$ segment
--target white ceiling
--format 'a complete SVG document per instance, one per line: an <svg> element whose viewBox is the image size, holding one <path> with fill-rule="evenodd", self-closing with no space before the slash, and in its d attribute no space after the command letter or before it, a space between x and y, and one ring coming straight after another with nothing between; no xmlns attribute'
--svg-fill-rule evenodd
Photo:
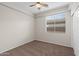
<svg viewBox="0 0 79 59"><path fill-rule="evenodd" d="M2 4L4 4L10 7L18 9L24 12L30 12L34 14L40 13L41 12L48 11L48 10L57 8L70 4L67 2L43 2L49 5L48 6L47 8L43 8L40 10L36 9L38 8L33 7L29 7L29 5L31 5L35 3L36 2L5 2Z"/></svg>

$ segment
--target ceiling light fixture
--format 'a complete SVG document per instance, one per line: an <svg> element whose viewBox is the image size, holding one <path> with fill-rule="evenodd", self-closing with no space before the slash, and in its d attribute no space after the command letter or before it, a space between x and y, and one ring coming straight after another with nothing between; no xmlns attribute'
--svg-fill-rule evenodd
<svg viewBox="0 0 79 59"><path fill-rule="evenodd" d="M33 7L34 6L40 10L42 7L48 7L48 4L45 4L40 2L36 2L34 5L30 5L30 7Z"/></svg>

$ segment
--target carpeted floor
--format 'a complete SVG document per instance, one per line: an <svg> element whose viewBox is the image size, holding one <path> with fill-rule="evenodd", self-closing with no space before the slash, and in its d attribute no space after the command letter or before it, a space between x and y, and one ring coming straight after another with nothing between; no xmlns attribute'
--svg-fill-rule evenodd
<svg viewBox="0 0 79 59"><path fill-rule="evenodd" d="M1 54L0 55L3 56L74 56L74 53L72 48L67 47L54 44L44 42L40 41L35 41L37 40L33 41L24 45L18 47L9 51L5 52Z"/></svg>

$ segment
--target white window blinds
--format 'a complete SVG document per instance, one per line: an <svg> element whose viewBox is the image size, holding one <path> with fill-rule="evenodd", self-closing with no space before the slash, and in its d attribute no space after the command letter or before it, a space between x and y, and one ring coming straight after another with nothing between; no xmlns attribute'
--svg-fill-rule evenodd
<svg viewBox="0 0 79 59"><path fill-rule="evenodd" d="M46 17L46 21L47 19L46 24L46 28L47 32L65 32L65 14L64 13L60 13L58 14L47 16Z"/></svg>

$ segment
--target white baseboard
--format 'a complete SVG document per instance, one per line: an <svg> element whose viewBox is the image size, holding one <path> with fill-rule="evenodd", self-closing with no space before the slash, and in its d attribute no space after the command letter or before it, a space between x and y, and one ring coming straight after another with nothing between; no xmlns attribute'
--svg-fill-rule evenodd
<svg viewBox="0 0 79 59"><path fill-rule="evenodd" d="M28 43L32 41L33 41L35 40L30 40L26 42L19 42L19 44L16 44L16 45L6 49L2 51L0 51L0 53L3 53L10 50L20 46Z"/></svg>
<svg viewBox="0 0 79 59"><path fill-rule="evenodd" d="M46 40L47 41L40 39L36 39L36 40L45 42L53 44L59 45L72 48L73 47L69 46L57 43L53 42L50 42Z"/></svg>

